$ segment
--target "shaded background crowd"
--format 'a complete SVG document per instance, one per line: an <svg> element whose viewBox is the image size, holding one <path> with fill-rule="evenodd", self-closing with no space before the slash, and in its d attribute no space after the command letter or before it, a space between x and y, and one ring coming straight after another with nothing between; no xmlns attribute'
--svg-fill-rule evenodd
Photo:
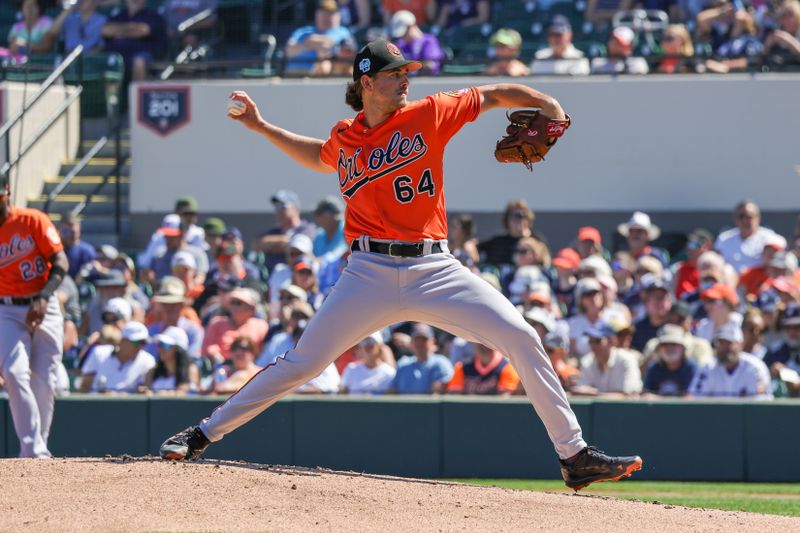
<svg viewBox="0 0 800 533"><path fill-rule="evenodd" d="M364 44L379 37L393 39L407 57L425 62L424 74L480 74L517 76L545 74L730 72L744 69L779 70L800 66L800 1L796 0L303 0L281 3L262 0L20 0L5 2L0 10L0 32L9 31L0 55L6 62L19 63L40 54L69 52L82 43L86 52L121 54L128 79L139 80L151 77L171 62L202 64L189 75L209 75L212 68L224 68L225 62L210 66L208 59L229 60L228 67L242 67L236 60L266 50L266 62L261 75L349 76L355 52Z"/></svg>
<svg viewBox="0 0 800 533"><path fill-rule="evenodd" d="M704 228L693 229L675 247L644 212L634 212L606 240L594 226L576 227L575 240L555 246L536 231L535 215L523 199L509 201L502 216L503 233L479 242L471 215L454 215L449 222L450 251L461 263L511 300L537 332L566 390L572 395L788 398L800 395L800 218L794 235L782 236L761 225L758 205L747 200L734 207L733 227L716 234ZM292 348L336 281L351 252L343 236L343 206L338 198L324 197L311 211L313 220L304 219L297 193L281 189L270 198L276 213L276 226L250 239L218 217L202 217L195 198L179 198L145 248L132 257L108 245L96 247L81 239L81 221L66 214L58 224L71 269L58 294L65 313L65 355L60 390L120 393L175 394L231 394L282 353ZM520 394L520 379L505 355L419 323L401 323L371 334L297 392L359 394Z"/></svg>

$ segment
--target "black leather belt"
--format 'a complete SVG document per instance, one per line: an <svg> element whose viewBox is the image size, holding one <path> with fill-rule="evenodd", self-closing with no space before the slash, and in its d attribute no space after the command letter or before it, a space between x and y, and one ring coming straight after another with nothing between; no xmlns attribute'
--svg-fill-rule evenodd
<svg viewBox="0 0 800 533"><path fill-rule="evenodd" d="M20 306L25 305L29 305L36 297L12 297L6 296L4 297L0 297L0 305L16 305Z"/></svg>
<svg viewBox="0 0 800 533"><path fill-rule="evenodd" d="M382 242L370 241L368 251L388 255L394 257L420 257L424 255L424 242L411 243L389 242ZM440 242L434 242L431 246L431 253L442 253L443 249ZM363 251L358 240L353 240L351 247L351 251Z"/></svg>

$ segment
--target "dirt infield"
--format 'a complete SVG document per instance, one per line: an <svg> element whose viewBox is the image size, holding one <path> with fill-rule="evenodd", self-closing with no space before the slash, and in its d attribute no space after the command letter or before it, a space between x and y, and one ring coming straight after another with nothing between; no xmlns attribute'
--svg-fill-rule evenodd
<svg viewBox="0 0 800 533"><path fill-rule="evenodd" d="M625 531L799 531L800 519L746 513L693 509L562 493L543 493L324 470L208 460L195 463L172 463L153 458L117 458L32 460L12 459L0 460L0 532L28 531L32 532L225 531L385 531L406 533L416 531Z"/></svg>

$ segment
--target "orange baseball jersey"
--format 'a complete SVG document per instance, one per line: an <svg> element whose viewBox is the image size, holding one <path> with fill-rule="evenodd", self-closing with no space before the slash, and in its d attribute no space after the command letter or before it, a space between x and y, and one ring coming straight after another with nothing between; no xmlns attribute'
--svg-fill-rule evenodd
<svg viewBox="0 0 800 533"><path fill-rule="evenodd" d="M50 260L53 255L64 249L59 234L47 215L35 209L13 207L10 211L9 216L0 227L0 296L30 296L38 293L46 284L51 266Z"/></svg>
<svg viewBox="0 0 800 533"><path fill-rule="evenodd" d="M340 190L347 205L344 232L348 243L365 234L371 238L413 242L428 238L438 240L447 238L447 223L443 182L443 156L446 144L468 122L475 120L480 112L480 96L475 86L468 89L440 93L409 103L376 127L370 129L365 125L363 111L353 119L345 119L336 124L321 150L321 161L337 170Z"/></svg>
<svg viewBox="0 0 800 533"><path fill-rule="evenodd" d="M466 363L460 362L456 363L453 377L447 386L447 391L452 393L475 394L498 394L515 392L520 382L520 377L507 359L500 354L496 354L494 358L488 365L484 366L478 358Z"/></svg>

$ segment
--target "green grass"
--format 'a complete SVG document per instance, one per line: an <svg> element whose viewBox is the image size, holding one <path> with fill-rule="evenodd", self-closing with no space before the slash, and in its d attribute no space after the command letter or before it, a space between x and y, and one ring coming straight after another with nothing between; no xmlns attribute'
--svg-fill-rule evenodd
<svg viewBox="0 0 800 533"><path fill-rule="evenodd" d="M800 516L800 484L760 483L663 482L627 481L596 484L582 490L581 494L604 496L652 502L656 501L664 504L762 513L791 516ZM486 486L496 486L510 489L561 492L573 492L560 481L538 480L463 479L453 481Z"/></svg>

